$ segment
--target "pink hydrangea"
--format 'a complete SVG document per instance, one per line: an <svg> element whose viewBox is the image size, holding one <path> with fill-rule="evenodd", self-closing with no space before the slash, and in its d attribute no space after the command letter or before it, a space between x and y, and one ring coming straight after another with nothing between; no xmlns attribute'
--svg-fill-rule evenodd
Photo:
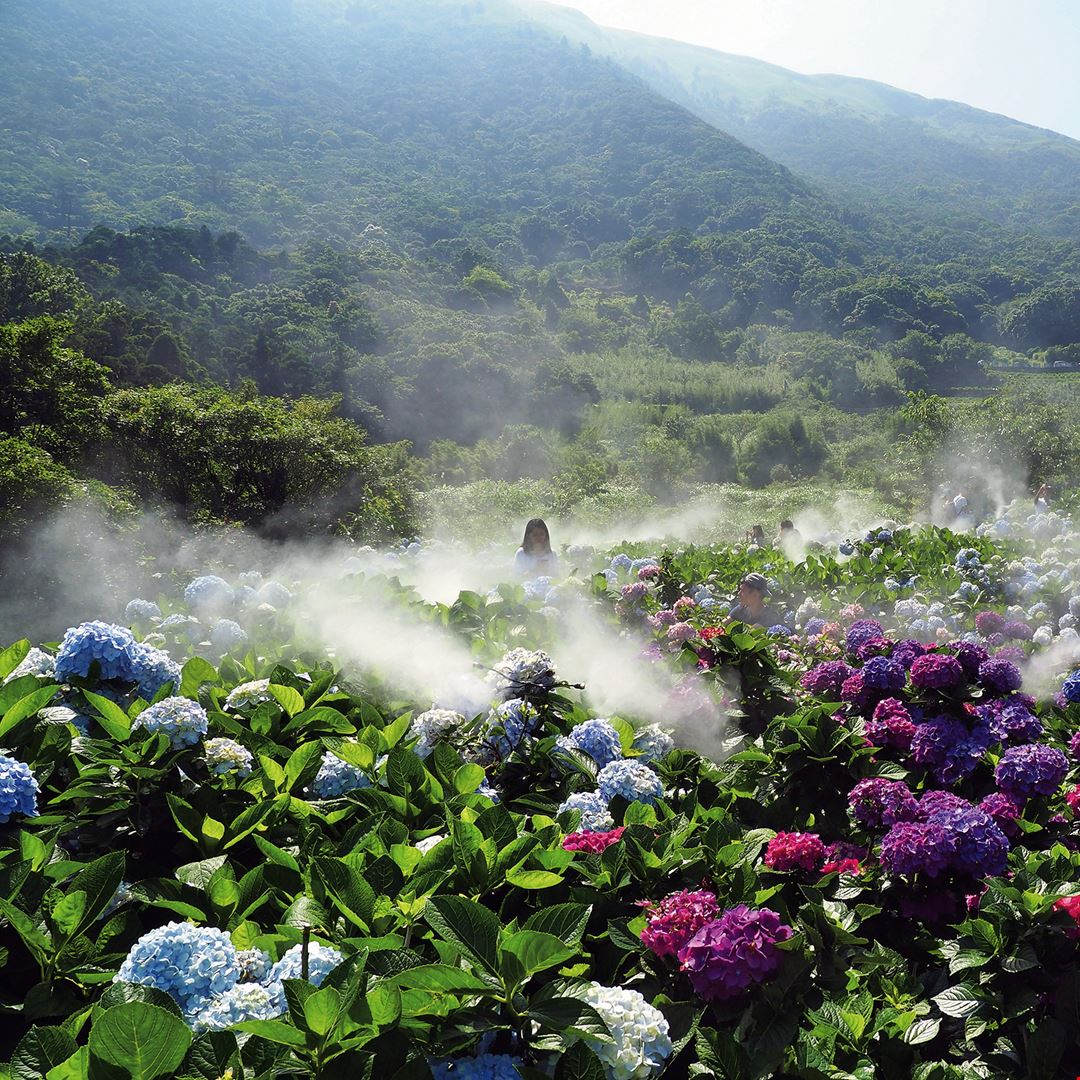
<svg viewBox="0 0 1080 1080"><path fill-rule="evenodd" d="M1065 796L1066 803L1074 815L1080 816L1080 785L1076 785L1067 792Z"/></svg>
<svg viewBox="0 0 1080 1080"><path fill-rule="evenodd" d="M681 968L687 975L695 991L707 1001L722 1001L741 996L752 984L764 982L776 974L781 966L783 956L778 944L792 937L792 928L783 923L778 913L768 908L752 909L743 904L727 910L720 918L705 924L677 953Z"/></svg>
<svg viewBox="0 0 1080 1080"><path fill-rule="evenodd" d="M569 834L564 838L562 845L565 850L575 852L584 852L590 854L599 854L618 841L624 833L624 827L618 827L609 831L597 832L580 832Z"/></svg>
<svg viewBox="0 0 1080 1080"><path fill-rule="evenodd" d="M871 744L881 747L889 746L903 750L910 749L916 727L908 710L902 702L895 698L886 698L876 705L872 718L866 722L866 736Z"/></svg>
<svg viewBox="0 0 1080 1080"><path fill-rule="evenodd" d="M639 568L637 572L637 577L639 581L648 581L659 577L661 572L660 567L656 565L651 564Z"/></svg>
<svg viewBox="0 0 1080 1080"><path fill-rule="evenodd" d="M935 653L931 653L916 658L911 667L910 673L913 686L923 689L950 689L957 686L965 680L964 670L958 659L952 656Z"/></svg>
<svg viewBox="0 0 1080 1080"><path fill-rule="evenodd" d="M677 599L673 605L673 609L677 615L684 615L696 607L696 602L690 597L684 596Z"/></svg>
<svg viewBox="0 0 1080 1080"><path fill-rule="evenodd" d="M689 640L696 636L696 630L690 623L684 622L677 622L668 628L666 636L667 641L671 643L681 643Z"/></svg>
<svg viewBox="0 0 1080 1080"><path fill-rule="evenodd" d="M646 595L648 587L645 582L638 581L624 585L621 590L621 596L626 600L636 600L640 599Z"/></svg>
<svg viewBox="0 0 1080 1080"><path fill-rule="evenodd" d="M813 872L821 865L825 856L825 845L816 833L779 832L768 843L764 858L765 865L772 869L784 871L800 869Z"/></svg>
<svg viewBox="0 0 1080 1080"><path fill-rule="evenodd" d="M707 923L715 919L719 909L716 895L705 890L691 891L684 890L671 894L657 904L648 906L648 922L641 936L642 942L658 956L676 956L681 948Z"/></svg>

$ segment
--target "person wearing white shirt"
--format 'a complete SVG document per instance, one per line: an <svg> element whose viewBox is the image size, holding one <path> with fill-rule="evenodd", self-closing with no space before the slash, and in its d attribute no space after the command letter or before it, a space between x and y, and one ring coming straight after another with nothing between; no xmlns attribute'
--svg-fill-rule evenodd
<svg viewBox="0 0 1080 1080"><path fill-rule="evenodd" d="M522 576L531 577L542 575L552 576L557 566L557 556L552 550L548 528L542 519L536 518L529 521L526 526L522 543L515 556L515 568Z"/></svg>

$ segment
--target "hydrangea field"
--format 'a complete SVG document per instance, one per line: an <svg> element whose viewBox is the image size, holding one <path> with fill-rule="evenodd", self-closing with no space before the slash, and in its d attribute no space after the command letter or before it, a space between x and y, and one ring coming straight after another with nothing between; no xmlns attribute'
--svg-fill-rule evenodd
<svg viewBox="0 0 1080 1080"><path fill-rule="evenodd" d="M572 549L564 554L565 580L507 584L437 604L401 582L432 545L348 554L328 566L337 626L361 610L417 627L412 667L423 672L430 634L442 635L473 660L458 688L428 696L314 634L309 583L256 567L207 566L199 577L159 576L159 596L117 597L117 608L48 642L15 641L0 653L0 1003L7 1074L14 1078L323 1078L631 1080L670 1077L938 1080L1001 1077L1050 1080L1080 1072L1080 672L1080 531L1067 516L1014 509L966 534L890 524L854 536L822 535L798 564L767 547ZM584 614L632 652L635 668L667 674L668 704L601 714L570 660L555 661L567 622ZM780 624L755 628L727 619L731 594L746 571L765 574Z"/></svg>

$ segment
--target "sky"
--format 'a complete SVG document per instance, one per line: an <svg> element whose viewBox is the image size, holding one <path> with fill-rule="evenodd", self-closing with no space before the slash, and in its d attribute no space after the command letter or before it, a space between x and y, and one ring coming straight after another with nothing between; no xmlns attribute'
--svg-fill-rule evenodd
<svg viewBox="0 0 1080 1080"><path fill-rule="evenodd" d="M802 73L831 73L869 78L928 96L952 99L1080 138L1080 0L555 0L583 12L598 23L686 41L765 60Z"/></svg>

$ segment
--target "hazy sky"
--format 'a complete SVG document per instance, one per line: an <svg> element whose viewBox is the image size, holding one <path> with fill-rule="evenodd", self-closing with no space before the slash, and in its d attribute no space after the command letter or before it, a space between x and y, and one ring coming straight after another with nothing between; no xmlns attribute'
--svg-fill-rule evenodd
<svg viewBox="0 0 1080 1080"><path fill-rule="evenodd" d="M765 60L805 73L833 73L870 78L928 96L957 100L1080 138L1080 0L571 0L555 1L582 11L600 23L683 40Z"/></svg>

